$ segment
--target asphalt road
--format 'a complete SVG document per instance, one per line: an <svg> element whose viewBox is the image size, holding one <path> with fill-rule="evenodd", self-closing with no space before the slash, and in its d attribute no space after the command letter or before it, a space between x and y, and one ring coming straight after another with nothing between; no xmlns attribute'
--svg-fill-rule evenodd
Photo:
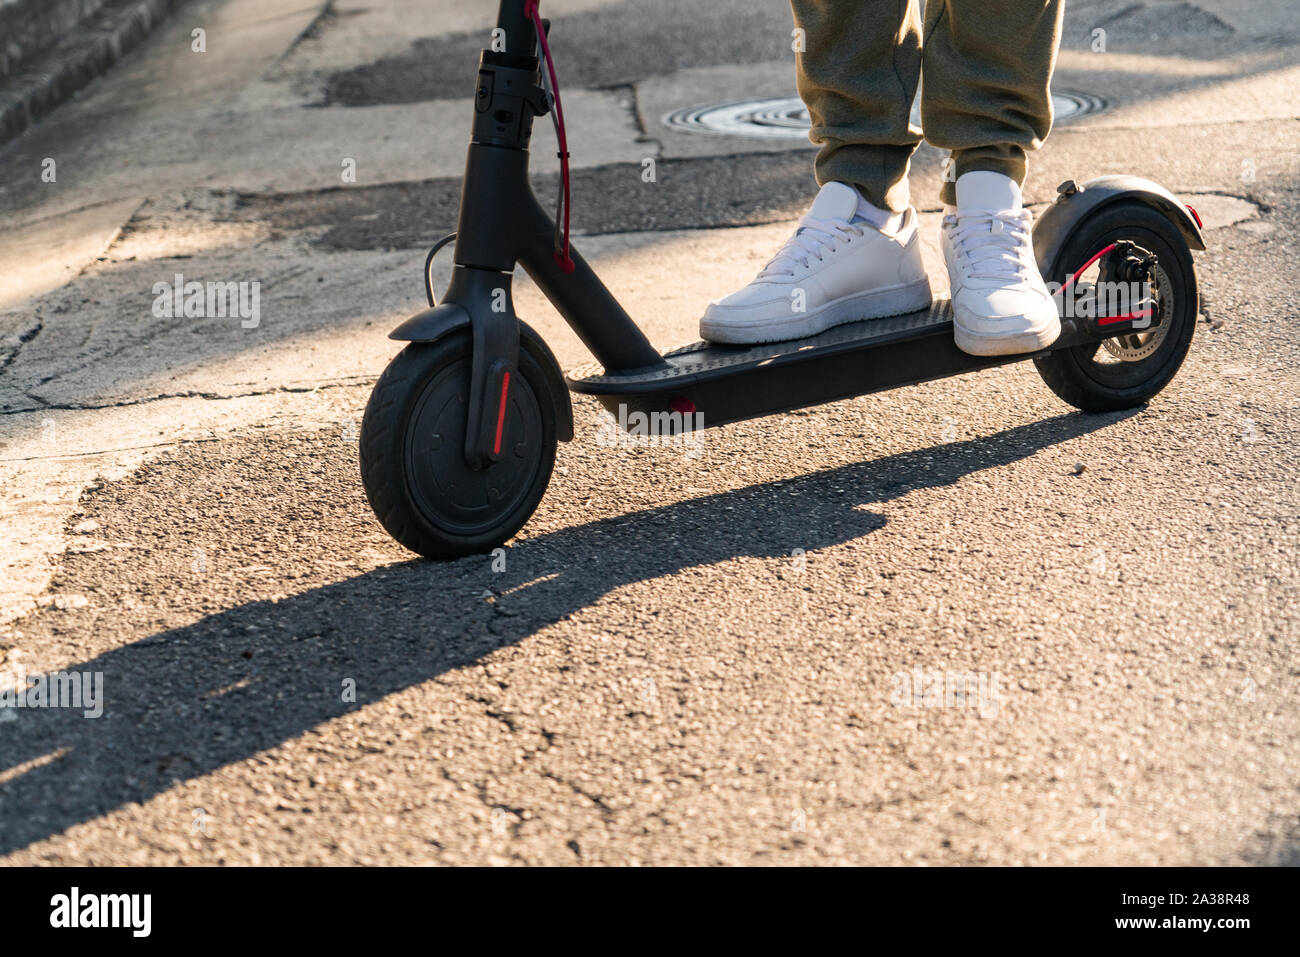
<svg viewBox="0 0 1300 957"><path fill-rule="evenodd" d="M1300 368L1294 283L1300 261L1300 15L1265 2L1071 3L1057 87L1097 98L1106 108L1061 124L1030 169L1029 199L1044 202L1060 180L1128 170L1168 184L1204 212L1210 248L1196 259L1205 301L1190 358L1173 384L1144 410L1084 416L1059 403L1028 363L712 431L693 450L602 447L591 402L576 399L577 440L561 448L549 495L507 552L440 565L412 560L372 519L356 474L356 427L372 383L395 348L384 333L422 302L419 271L428 242L453 226L473 59L491 11L429 0L301 5L290 0L210 0L193 4L100 82L0 153L0 524L4 540L0 670L102 672L105 712L15 710L0 725L0 852L9 863L595 863L1300 864L1300 710L1297 699ZM784 5L547 1L574 137L577 240L660 347L690 341L701 304L746 280L782 239L813 190L807 144L672 131L659 118L678 107L794 92ZM176 275L262 283L261 322L155 318L152 287ZM523 280L515 302L568 366L586 360L578 340ZM917 157L913 191L933 232L940 157L928 148ZM966 700L914 692L948 676L974 680ZM207 26L209 53L189 50L193 26ZM641 182L643 159L657 161L657 183ZM539 146L539 182L555 171Z"/></svg>

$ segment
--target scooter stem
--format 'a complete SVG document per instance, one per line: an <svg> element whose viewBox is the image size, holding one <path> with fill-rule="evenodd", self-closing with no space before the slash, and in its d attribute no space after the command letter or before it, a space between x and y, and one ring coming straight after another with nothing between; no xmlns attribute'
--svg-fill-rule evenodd
<svg viewBox="0 0 1300 957"><path fill-rule="evenodd" d="M534 119L553 108L540 82L536 32L523 0L501 0L497 22L503 49L482 51L474 99L475 109L461 197L455 254L455 275L443 305L468 312L474 337L465 456L474 468L482 468L499 459L499 425L504 417L510 377L516 373L520 332L509 292L514 265L521 264L602 365L612 373L661 366L664 360L577 251L569 248L574 270L568 273L553 257L554 222L537 201L528 178L529 147Z"/></svg>

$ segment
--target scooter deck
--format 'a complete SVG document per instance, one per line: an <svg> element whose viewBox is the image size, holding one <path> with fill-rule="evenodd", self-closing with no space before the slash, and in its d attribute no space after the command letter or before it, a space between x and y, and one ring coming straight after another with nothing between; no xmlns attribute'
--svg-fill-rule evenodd
<svg viewBox="0 0 1300 957"><path fill-rule="evenodd" d="M941 300L924 310L893 317L867 320L838 326L812 337L750 346L739 346L697 342L665 353L662 365L621 374L608 374L595 363L572 370L567 377L571 391L594 396L612 413L699 413L698 426L709 427L895 388L1031 358L1033 354L976 358L961 351L954 345L950 301ZM1062 334L1050 349L1069 347L1094 339L1069 320L1062 320Z"/></svg>

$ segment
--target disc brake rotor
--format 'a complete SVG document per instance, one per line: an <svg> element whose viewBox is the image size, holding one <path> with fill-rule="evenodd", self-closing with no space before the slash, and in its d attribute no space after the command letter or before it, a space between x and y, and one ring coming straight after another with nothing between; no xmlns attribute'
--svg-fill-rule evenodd
<svg viewBox="0 0 1300 957"><path fill-rule="evenodd" d="M1149 330L1129 333L1104 340L1102 345L1106 352L1121 362L1133 362L1140 361L1154 354L1162 344L1172 323L1171 310L1172 302L1170 298L1162 295L1162 290L1170 288L1168 278L1160 266L1156 265L1152 285L1152 295L1161 321Z"/></svg>

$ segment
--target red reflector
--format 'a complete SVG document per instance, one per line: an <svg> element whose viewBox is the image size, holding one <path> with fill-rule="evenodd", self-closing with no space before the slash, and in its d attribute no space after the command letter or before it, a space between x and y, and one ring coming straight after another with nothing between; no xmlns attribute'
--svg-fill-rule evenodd
<svg viewBox="0 0 1300 957"><path fill-rule="evenodd" d="M686 415L693 414L696 410L695 402L685 397L675 397L670 400L670 407L672 411Z"/></svg>
<svg viewBox="0 0 1300 957"><path fill-rule="evenodd" d="M507 402L510 374L507 370L503 374L495 433L493 455L499 455L501 450L504 422L507 409Z"/></svg>
<svg viewBox="0 0 1300 957"><path fill-rule="evenodd" d="M1198 228L1203 229L1203 225L1198 213L1192 206L1188 205L1186 207L1191 214L1197 224Z"/></svg>

